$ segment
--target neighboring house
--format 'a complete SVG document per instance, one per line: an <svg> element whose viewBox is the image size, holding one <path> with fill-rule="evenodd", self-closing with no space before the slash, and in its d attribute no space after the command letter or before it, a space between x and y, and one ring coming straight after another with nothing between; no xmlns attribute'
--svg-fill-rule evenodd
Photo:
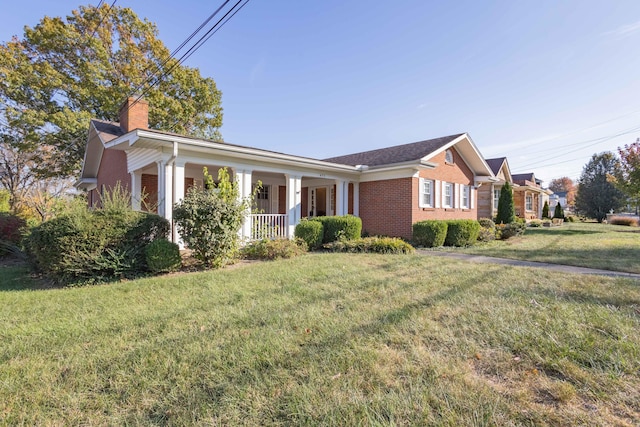
<svg viewBox="0 0 640 427"><path fill-rule="evenodd" d="M256 230L271 229L270 237L292 237L294 228L303 217L352 214L362 218L364 231L374 234L411 238L413 223L426 219L476 219L478 215L476 204L478 186L494 181L493 173L469 136L462 134L321 160L279 153L266 150L206 140L148 129L148 103L130 98L121 106L119 123L91 120L83 167L77 187L87 190L89 206L97 206L99 194L119 182L132 193L132 205L134 209L154 211L171 221L173 205L183 198L187 189L193 185L202 185L204 166L214 178L219 168L227 167L239 186L242 197L250 196L259 180L263 185L255 200L260 213L252 214L242 227L241 234L245 239L257 238ZM178 241L177 231L173 229L172 240Z"/></svg>
<svg viewBox="0 0 640 427"><path fill-rule="evenodd" d="M542 181L535 178L534 173L519 174L512 175L512 179L514 184L514 205L517 216L526 220L537 219L542 219L542 212L545 201L549 202L549 197L552 191L542 188Z"/></svg>
<svg viewBox="0 0 640 427"><path fill-rule="evenodd" d="M557 204L559 203L563 209L563 210L567 211L568 209L567 192L557 192L549 195L549 201L550 215L553 216L554 211Z"/></svg>
<svg viewBox="0 0 640 427"><path fill-rule="evenodd" d="M483 185L478 190L478 212L479 218L494 218L497 214L498 203L501 190L505 182L509 182L513 187L514 205L516 216L525 220L540 219L542 215L542 211L545 201L549 201L549 196L552 192L541 187L541 181L535 178L534 173L520 174L512 175L506 157L486 159L497 181Z"/></svg>
<svg viewBox="0 0 640 427"><path fill-rule="evenodd" d="M478 192L478 218L488 218L492 219L496 217L497 213L498 203L500 196L501 189L506 182L513 184L509 167L506 157L489 159L485 160L491 169L496 180L493 182L486 183L479 187Z"/></svg>

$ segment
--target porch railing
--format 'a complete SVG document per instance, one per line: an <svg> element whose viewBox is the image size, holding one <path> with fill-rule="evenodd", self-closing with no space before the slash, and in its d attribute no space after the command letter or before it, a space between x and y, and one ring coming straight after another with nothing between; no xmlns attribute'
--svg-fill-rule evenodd
<svg viewBox="0 0 640 427"><path fill-rule="evenodd" d="M249 218L251 222L251 239L254 240L272 239L283 238L287 238L288 224L288 215L284 214L251 214Z"/></svg>

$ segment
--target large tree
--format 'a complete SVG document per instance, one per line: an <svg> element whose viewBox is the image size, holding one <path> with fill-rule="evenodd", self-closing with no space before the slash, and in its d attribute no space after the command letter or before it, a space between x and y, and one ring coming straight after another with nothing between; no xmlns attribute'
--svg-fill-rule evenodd
<svg viewBox="0 0 640 427"><path fill-rule="evenodd" d="M552 180L549 185L549 189L556 193L562 192L566 192L567 206L574 206L575 202L576 187L572 179L568 177L564 176L564 177L553 179Z"/></svg>
<svg viewBox="0 0 640 427"><path fill-rule="evenodd" d="M614 178L617 187L627 195L631 201L635 204L637 209L640 204L640 138L633 143L617 149L620 156L620 167L617 174Z"/></svg>
<svg viewBox="0 0 640 427"><path fill-rule="evenodd" d="M149 123L151 128L218 139L218 130L222 123L221 95L213 79L202 77L197 69L179 65L159 39L155 25L147 20L140 20L131 9L104 5L99 8L92 6L81 6L65 18L45 17L33 28L25 27L23 39L16 37L0 46L0 120L9 129L20 129L20 152L28 151L37 156L38 168L30 171L41 175L66 176L76 173L83 157L88 123L90 118L116 120L120 104L130 95L143 94L150 104Z"/></svg>
<svg viewBox="0 0 640 427"><path fill-rule="evenodd" d="M606 214L613 210L617 209L624 204L625 198L623 193L612 182L611 177L619 174L620 163L614 153L608 152L604 152L599 154L594 154L591 159L584 168L581 176L578 182L578 189L576 197L576 209L582 214L594 218L600 223L606 218Z"/></svg>

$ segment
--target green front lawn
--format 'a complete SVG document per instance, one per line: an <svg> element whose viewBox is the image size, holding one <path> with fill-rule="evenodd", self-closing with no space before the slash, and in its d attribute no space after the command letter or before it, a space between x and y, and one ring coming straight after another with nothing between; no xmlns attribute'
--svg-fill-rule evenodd
<svg viewBox="0 0 640 427"><path fill-rule="evenodd" d="M561 226L555 227L528 228L523 236L503 241L496 241L467 248L455 251L473 254L523 260L544 262L634 273L640 273L640 228L593 223L566 223Z"/></svg>
<svg viewBox="0 0 640 427"><path fill-rule="evenodd" d="M245 265L226 270L174 275L91 287L39 290L19 285L22 272L16 267L0 267L0 425L156 425L539 425L633 425L640 417L640 282L630 280L549 273L543 270L472 264L421 255L395 256L352 254L313 254L294 259Z"/></svg>

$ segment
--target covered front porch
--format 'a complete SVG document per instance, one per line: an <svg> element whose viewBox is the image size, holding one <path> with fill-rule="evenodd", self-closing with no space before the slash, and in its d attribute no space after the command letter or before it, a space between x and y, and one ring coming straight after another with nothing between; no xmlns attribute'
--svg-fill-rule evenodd
<svg viewBox="0 0 640 427"><path fill-rule="evenodd" d="M227 168L231 178L237 183L240 198L252 198L252 204L240 231L242 241L293 237L295 228L302 218L327 215L359 214L358 198L359 187L356 170L349 166L340 167L320 161L304 159L309 165L299 162L292 162L288 165L274 165L270 159L240 159L218 153L210 153L200 149L193 153L192 147L173 142L171 152L167 152L165 145L163 150L142 148L126 150L128 171L131 177L132 205L134 209L155 212L172 222L173 206L184 197L189 188L203 185L204 178L203 169L207 167L209 175L217 179L219 169ZM175 224L172 228L171 241L181 242Z"/></svg>

